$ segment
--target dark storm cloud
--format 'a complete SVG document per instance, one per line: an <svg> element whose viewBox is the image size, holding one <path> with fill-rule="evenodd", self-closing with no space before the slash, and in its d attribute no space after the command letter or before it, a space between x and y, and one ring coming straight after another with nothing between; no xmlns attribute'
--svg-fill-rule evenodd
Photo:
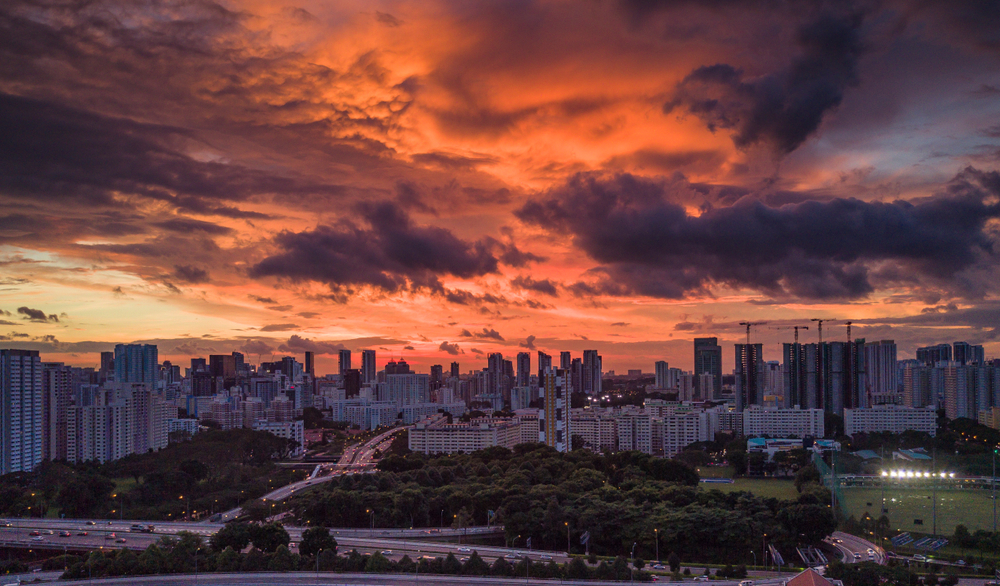
<svg viewBox="0 0 1000 586"><path fill-rule="evenodd" d="M57 199L75 198L94 204L111 204L116 194L133 194L170 202L182 207L196 199L221 200L246 200L262 194L296 194L340 192L338 188L322 185L310 184L237 165L194 160L179 148L189 138L183 129L109 117L48 102L0 93L0 133L8 138L0 144L0 193L30 199L42 196ZM224 234L228 229L206 223L195 225L193 220L176 219L163 222L163 227L174 230L195 229Z"/></svg>
<svg viewBox="0 0 1000 586"><path fill-rule="evenodd" d="M282 352L295 353L313 352L317 354L333 354L348 348L343 343L314 340L296 335L292 335L287 342L283 343L278 346L278 350Z"/></svg>
<svg viewBox="0 0 1000 586"><path fill-rule="evenodd" d="M790 153L816 131L826 113L841 104L845 89L858 83L857 66L864 49L859 29L863 21L860 15L841 16L825 15L799 29L797 39L801 54L785 69L758 77L751 77L739 68L722 63L698 68L680 82L672 99L663 106L666 113L682 109L702 119L713 133L716 129L731 130L733 140L737 147L744 148L760 143L767 144L781 153Z"/></svg>
<svg viewBox="0 0 1000 586"><path fill-rule="evenodd" d="M568 287L579 296L635 294L674 299L721 284L805 299L839 299L864 297L880 284L907 275L918 285L925 280L951 289L962 286L956 276L966 269L996 268L995 246L987 222L1000 216L1000 174L967 169L951 182L943 194L921 200L886 203L843 198L770 206L748 196L730 206L708 209L699 216L689 215L684 207L672 201L668 184L624 174L614 176L578 175L544 197L531 200L515 213L524 221L572 237L574 244L602 265L591 270L590 279ZM880 263L899 268L895 272L883 274ZM956 294L977 294L971 289Z"/></svg>
<svg viewBox="0 0 1000 586"><path fill-rule="evenodd" d="M524 341L519 343L519 347L525 348L529 350L535 350L536 348L535 344L536 336L530 334Z"/></svg>
<svg viewBox="0 0 1000 586"><path fill-rule="evenodd" d="M175 265L175 269L173 275L178 279L187 283L196 284L207 283L209 280L209 274L206 270L190 265Z"/></svg>
<svg viewBox="0 0 1000 586"><path fill-rule="evenodd" d="M482 331L472 332L466 329L461 330L460 334L462 337L466 337L478 339L491 339L499 341L504 341L504 339L500 334L500 333L493 329L484 327Z"/></svg>
<svg viewBox="0 0 1000 586"><path fill-rule="evenodd" d="M457 343L450 343L447 341L443 341L439 346L439 350L440 350L452 355L457 355L463 353Z"/></svg>
<svg viewBox="0 0 1000 586"><path fill-rule="evenodd" d="M358 286L371 286L387 292L426 288L438 292L443 292L438 276L451 275L461 278L470 278L496 272L498 268L498 259L490 250L495 247L495 240L487 239L476 242L466 242L444 228L416 225L400 207L389 202L361 205L360 212L368 227L359 226L346 218L333 226L319 226L314 230L296 233L284 231L274 239L282 251L259 262L250 269L250 276L257 278L272 276L286 278L296 281L309 280L327 283L334 291L343 292Z"/></svg>
<svg viewBox="0 0 1000 586"><path fill-rule="evenodd" d="M556 296L558 292L556 284L548 279L535 280L529 276L521 276L517 277L511 281L512 285L520 289L532 291L552 296Z"/></svg>
<svg viewBox="0 0 1000 586"><path fill-rule="evenodd" d="M17 308L17 313L24 316L22 319L43 323L48 322L59 322L59 317L54 314L47 315L41 310L31 308L24 306Z"/></svg>

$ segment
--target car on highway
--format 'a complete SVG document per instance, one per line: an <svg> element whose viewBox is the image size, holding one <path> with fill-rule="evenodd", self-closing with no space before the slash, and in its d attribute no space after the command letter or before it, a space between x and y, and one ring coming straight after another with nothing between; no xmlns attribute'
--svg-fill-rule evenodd
<svg viewBox="0 0 1000 586"><path fill-rule="evenodd" d="M664 570L665 568L666 567L661 564L654 564L651 566L653 569L660 570Z"/></svg>
<svg viewBox="0 0 1000 586"><path fill-rule="evenodd" d="M80 531L75 534L78 536L87 536L90 534L86 531Z"/></svg>
<svg viewBox="0 0 1000 586"><path fill-rule="evenodd" d="M472 552L471 548L467 547L459 547L456 551L463 553L470 553Z"/></svg>
<svg viewBox="0 0 1000 586"><path fill-rule="evenodd" d="M29 532L29 536L39 536L42 534L38 531L36 530Z"/></svg>
<svg viewBox="0 0 1000 586"><path fill-rule="evenodd" d="M38 536L36 536L31 538L32 541L43 541L45 540L44 537Z"/></svg>
<svg viewBox="0 0 1000 586"><path fill-rule="evenodd" d="M926 556L925 556L921 554L917 554L912 557L916 561L925 561L927 560Z"/></svg>
<svg viewBox="0 0 1000 586"><path fill-rule="evenodd" d="M383 550L379 553L384 556L392 555L392 550Z"/></svg>
<svg viewBox="0 0 1000 586"><path fill-rule="evenodd" d="M701 576L697 576L693 578L693 581L698 582L706 582L708 581L708 577L703 575Z"/></svg>
<svg viewBox="0 0 1000 586"><path fill-rule="evenodd" d="M2 526L7 527L13 527L13 524L9 522L7 522L2 524L4 525Z"/></svg>
<svg viewBox="0 0 1000 586"><path fill-rule="evenodd" d="M116 538L116 543L120 543L122 544L126 543L126 539L124 538L118 538L117 540Z"/></svg>
<svg viewBox="0 0 1000 586"><path fill-rule="evenodd" d="M46 535L54 535L54 531L50 529L51 530L45 530L43 533Z"/></svg>
<svg viewBox="0 0 1000 586"><path fill-rule="evenodd" d="M961 559L957 561L956 560L955 564L961 566L965 566L966 564L967 563L963 560Z"/></svg>
<svg viewBox="0 0 1000 586"><path fill-rule="evenodd" d="M551 560L553 559L551 555L545 554L543 554L539 556L541 560Z"/></svg>
<svg viewBox="0 0 1000 586"><path fill-rule="evenodd" d="M511 560L515 560L520 559L518 555L514 553L509 553L504 556L504 559Z"/></svg>
<svg viewBox="0 0 1000 586"><path fill-rule="evenodd" d="M106 540L114 540L116 537L115 533L111 533L104 536L105 541Z"/></svg>
<svg viewBox="0 0 1000 586"><path fill-rule="evenodd" d="M87 521L85 524L89 526L92 526L97 524L93 521Z"/></svg>
<svg viewBox="0 0 1000 586"><path fill-rule="evenodd" d="M70 537L73 535L68 531L63 531L58 535L61 537Z"/></svg>
<svg viewBox="0 0 1000 586"><path fill-rule="evenodd" d="M860 560L861 558L861 554L856 552L853 555L853 556L855 560Z"/></svg>

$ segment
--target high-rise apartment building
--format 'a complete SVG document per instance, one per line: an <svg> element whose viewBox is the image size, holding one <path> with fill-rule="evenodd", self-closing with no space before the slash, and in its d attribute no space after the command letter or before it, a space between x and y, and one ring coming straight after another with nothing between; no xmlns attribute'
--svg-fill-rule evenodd
<svg viewBox="0 0 1000 586"><path fill-rule="evenodd" d="M709 338L694 338L694 369L693 373L696 377L701 374L710 374L714 377L713 382L715 387L711 393L705 390L698 389L702 397L708 399L717 399L721 397L722 391L722 348L718 344L718 338L713 337Z"/></svg>
<svg viewBox="0 0 1000 586"><path fill-rule="evenodd" d="M597 350L584 350L583 355L583 375L580 389L574 389L574 391L582 392L588 395L600 395L602 392L602 378L603 372L602 363L602 359Z"/></svg>
<svg viewBox="0 0 1000 586"><path fill-rule="evenodd" d="M762 405L765 374L764 367L762 344L735 344L735 362L736 366L735 375L736 388L735 392L737 409L741 411L753 405Z"/></svg>
<svg viewBox="0 0 1000 586"><path fill-rule="evenodd" d="M660 389L672 388L668 386L669 366L668 362L664 361L657 361L654 366L655 374L655 387Z"/></svg>
<svg viewBox="0 0 1000 586"><path fill-rule="evenodd" d="M540 374L539 387L543 408L539 410L539 441L561 452L571 451L570 399L566 384L567 372L562 369L554 369L550 368Z"/></svg>
<svg viewBox="0 0 1000 586"><path fill-rule="evenodd" d="M538 369L540 385L542 376L546 371L552 367L552 360L551 356L541 351L538 351Z"/></svg>
<svg viewBox="0 0 1000 586"><path fill-rule="evenodd" d="M571 352L567 351L561 351L560 354L560 368L565 370L570 368L572 360Z"/></svg>
<svg viewBox="0 0 1000 586"><path fill-rule="evenodd" d="M954 361L962 365L985 364L984 348L980 345L972 345L966 342L954 342L953 347L953 356Z"/></svg>
<svg viewBox="0 0 1000 586"><path fill-rule="evenodd" d="M100 359L99 382L103 383L104 382L113 379L115 371L114 362L114 352L106 351L102 351L100 354Z"/></svg>
<svg viewBox="0 0 1000 586"><path fill-rule="evenodd" d="M872 342L865 345L865 356L866 404L871 405L894 404L901 404L901 397L898 391L897 368L897 347L893 340L883 340L876 342Z"/></svg>
<svg viewBox="0 0 1000 586"><path fill-rule="evenodd" d="M457 378L461 375L459 370L460 366L458 362L452 362L450 366L450 370L452 378Z"/></svg>
<svg viewBox="0 0 1000 586"><path fill-rule="evenodd" d="M940 362L947 362L952 360L952 347L947 344L939 344L939 345L917 348L916 355L917 360L928 366L933 366Z"/></svg>
<svg viewBox="0 0 1000 586"><path fill-rule="evenodd" d="M73 384L72 368L60 363L43 363L43 428L42 432L43 442L43 460L65 460L67 456L67 418L68 410L73 398Z"/></svg>
<svg viewBox="0 0 1000 586"><path fill-rule="evenodd" d="M377 370L376 363L376 350L362 350L362 366L361 370L362 380L363 383L372 383L376 381Z"/></svg>
<svg viewBox="0 0 1000 586"><path fill-rule="evenodd" d="M517 361L516 372L516 386L521 387L527 387L529 383L531 373L530 366L530 352L521 352L517 354L516 361Z"/></svg>
<svg viewBox="0 0 1000 586"><path fill-rule="evenodd" d="M158 350L156 345L142 344L117 344L115 348L115 383L143 383L152 389L156 388L159 377L159 371Z"/></svg>
<svg viewBox="0 0 1000 586"><path fill-rule="evenodd" d="M16 472L30 472L43 460L43 412L44 396L43 367L37 351L10 349L0 351L0 475Z"/></svg>
<svg viewBox="0 0 1000 586"><path fill-rule="evenodd" d="M338 362L339 368L339 374L343 375L346 371L351 369L351 351L349 350L343 349L339 351L339 358Z"/></svg>

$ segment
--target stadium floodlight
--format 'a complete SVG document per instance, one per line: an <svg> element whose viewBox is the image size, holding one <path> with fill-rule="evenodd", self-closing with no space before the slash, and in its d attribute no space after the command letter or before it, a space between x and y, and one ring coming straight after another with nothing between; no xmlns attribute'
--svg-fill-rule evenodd
<svg viewBox="0 0 1000 586"><path fill-rule="evenodd" d="M926 472L923 472L923 477L926 478L930 477L930 473Z"/></svg>
<svg viewBox="0 0 1000 586"><path fill-rule="evenodd" d="M883 470L881 473L881 476L885 477L889 475L888 474L887 471Z"/></svg>
<svg viewBox="0 0 1000 586"><path fill-rule="evenodd" d="M955 473L951 473L949 474L950 478L954 478L955 477Z"/></svg>
<svg viewBox="0 0 1000 586"><path fill-rule="evenodd" d="M942 472L941 474L940 472L940 477L943 478L947 477L946 476L946 473Z"/></svg>

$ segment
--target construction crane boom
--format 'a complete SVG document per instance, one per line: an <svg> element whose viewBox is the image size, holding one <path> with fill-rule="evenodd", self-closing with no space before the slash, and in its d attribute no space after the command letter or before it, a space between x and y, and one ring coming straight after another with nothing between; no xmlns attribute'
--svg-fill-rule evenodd
<svg viewBox="0 0 1000 586"><path fill-rule="evenodd" d="M779 330L783 330L794 329L794 337L795 345L799 343L799 329L807 330L810 328L807 326L780 326L778 327L772 327L771 329Z"/></svg>
<svg viewBox="0 0 1000 586"><path fill-rule="evenodd" d="M746 327L746 343L749 347L750 341L750 331L752 327L760 325L764 325L769 322L740 322L739 325Z"/></svg>
<svg viewBox="0 0 1000 586"><path fill-rule="evenodd" d="M824 322L831 322L838 321L835 319L826 319L814 318L810 320L818 323L818 331L819 341L821 344L823 340L822 335L822 327Z"/></svg>

